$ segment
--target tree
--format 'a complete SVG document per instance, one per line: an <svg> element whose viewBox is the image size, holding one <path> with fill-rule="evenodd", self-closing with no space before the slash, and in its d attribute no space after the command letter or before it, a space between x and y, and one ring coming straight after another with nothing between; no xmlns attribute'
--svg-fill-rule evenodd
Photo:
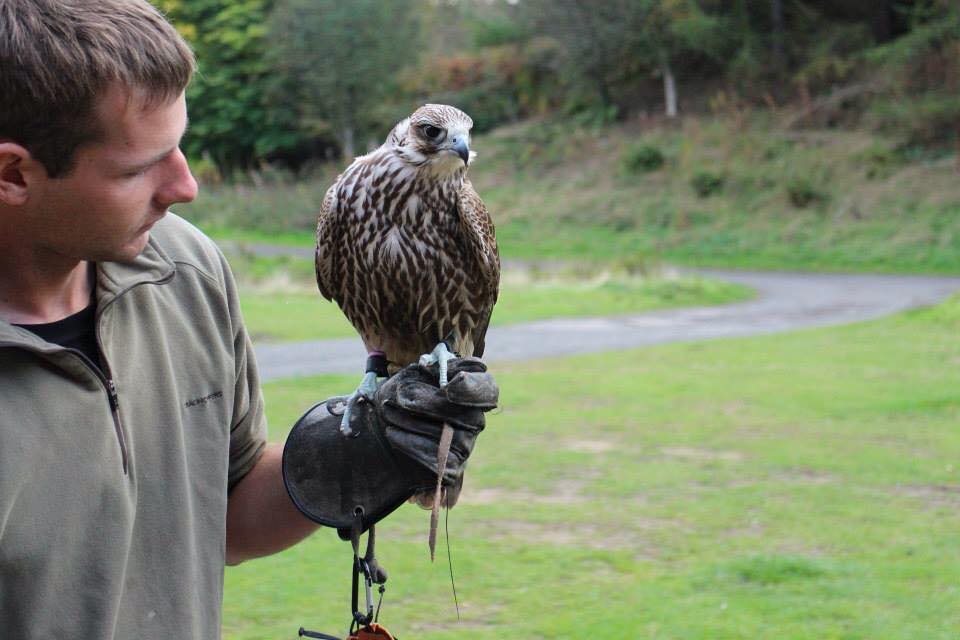
<svg viewBox="0 0 960 640"><path fill-rule="evenodd" d="M785 33L785 26L782 0L770 0L771 12L772 36L772 51L774 68L778 71L782 71L786 66Z"/></svg>
<svg viewBox="0 0 960 640"><path fill-rule="evenodd" d="M350 160L355 154L358 140L374 134L384 135L385 105L401 68L418 62L417 0L354 0L347 2L336 0L279 0L269 22L271 58L277 71L290 81L283 89L290 93L285 98L296 106L300 123L306 130L318 133L331 131L340 144L345 157Z"/></svg>
<svg viewBox="0 0 960 640"><path fill-rule="evenodd" d="M266 62L266 17L271 5L270 0L154 0L195 48L199 69L187 91L191 125L183 143L186 153L192 157L210 156L223 173L247 168L277 149L294 145L299 134L283 110L273 108L268 101L268 89L272 80L272 71Z"/></svg>
<svg viewBox="0 0 960 640"><path fill-rule="evenodd" d="M584 0L529 0L527 4L540 31L552 36L567 47L569 65L585 85L594 91L602 108L607 109L616 106L615 96L620 88L644 74L657 73L663 78L664 108L669 117L677 114L677 86L675 72L676 61L686 54L717 55L723 49L726 20L704 11L696 0L610 0L600 3Z"/></svg>

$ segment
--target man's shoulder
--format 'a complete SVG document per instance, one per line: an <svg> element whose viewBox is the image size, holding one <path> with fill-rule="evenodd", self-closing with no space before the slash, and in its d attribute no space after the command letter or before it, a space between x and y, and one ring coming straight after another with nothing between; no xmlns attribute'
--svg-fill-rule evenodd
<svg viewBox="0 0 960 640"><path fill-rule="evenodd" d="M151 242L155 243L174 263L190 265L217 279L221 278L225 263L223 256L216 244L200 230L182 217L170 212L154 226L151 232Z"/></svg>

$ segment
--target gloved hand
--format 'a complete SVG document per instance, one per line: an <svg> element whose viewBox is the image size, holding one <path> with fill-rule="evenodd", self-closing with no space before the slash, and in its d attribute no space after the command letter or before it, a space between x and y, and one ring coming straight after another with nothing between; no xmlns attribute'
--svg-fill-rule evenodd
<svg viewBox="0 0 960 640"><path fill-rule="evenodd" d="M440 389L435 366L428 369L415 364L404 368L382 384L371 403L356 404L351 416L350 425L355 435L346 437L339 432L344 398L332 398L311 408L295 424L286 442L283 459L283 474L287 490L298 509L315 522L339 529L342 537L348 537L350 528L356 525L358 510L363 531L385 517L414 494L430 492L435 488L438 442L444 421L454 428L454 435L443 477L444 486L458 486L477 435L485 426L484 413L495 407L498 399L498 386L477 357L451 360L448 365L449 385Z"/></svg>

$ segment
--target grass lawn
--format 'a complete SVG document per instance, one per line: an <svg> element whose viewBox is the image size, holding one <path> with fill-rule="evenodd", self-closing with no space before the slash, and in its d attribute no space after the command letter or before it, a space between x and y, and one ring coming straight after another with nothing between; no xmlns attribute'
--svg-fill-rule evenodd
<svg viewBox="0 0 960 640"><path fill-rule="evenodd" d="M660 346L628 352L497 366L503 401L478 443L461 501L450 517L451 544L463 619L456 623L443 548L432 566L426 549L428 514L406 505L379 526L379 556L391 574L381 619L402 638L563 638L941 640L960 638L960 430L960 299L947 304L868 323L755 338ZM342 635L348 621L350 550L331 530L283 553L226 570L224 639L295 638L300 625ZM331 376L270 383L265 387L273 439L282 440L289 425L315 400L351 389L356 378Z"/></svg>

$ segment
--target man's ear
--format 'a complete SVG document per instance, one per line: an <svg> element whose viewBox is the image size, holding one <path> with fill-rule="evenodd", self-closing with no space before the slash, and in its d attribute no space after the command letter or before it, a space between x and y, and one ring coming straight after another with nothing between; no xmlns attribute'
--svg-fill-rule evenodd
<svg viewBox="0 0 960 640"><path fill-rule="evenodd" d="M0 204L15 205L22 205L27 201L29 180L25 174L25 166L34 162L29 151L19 144L9 141L0 141Z"/></svg>

